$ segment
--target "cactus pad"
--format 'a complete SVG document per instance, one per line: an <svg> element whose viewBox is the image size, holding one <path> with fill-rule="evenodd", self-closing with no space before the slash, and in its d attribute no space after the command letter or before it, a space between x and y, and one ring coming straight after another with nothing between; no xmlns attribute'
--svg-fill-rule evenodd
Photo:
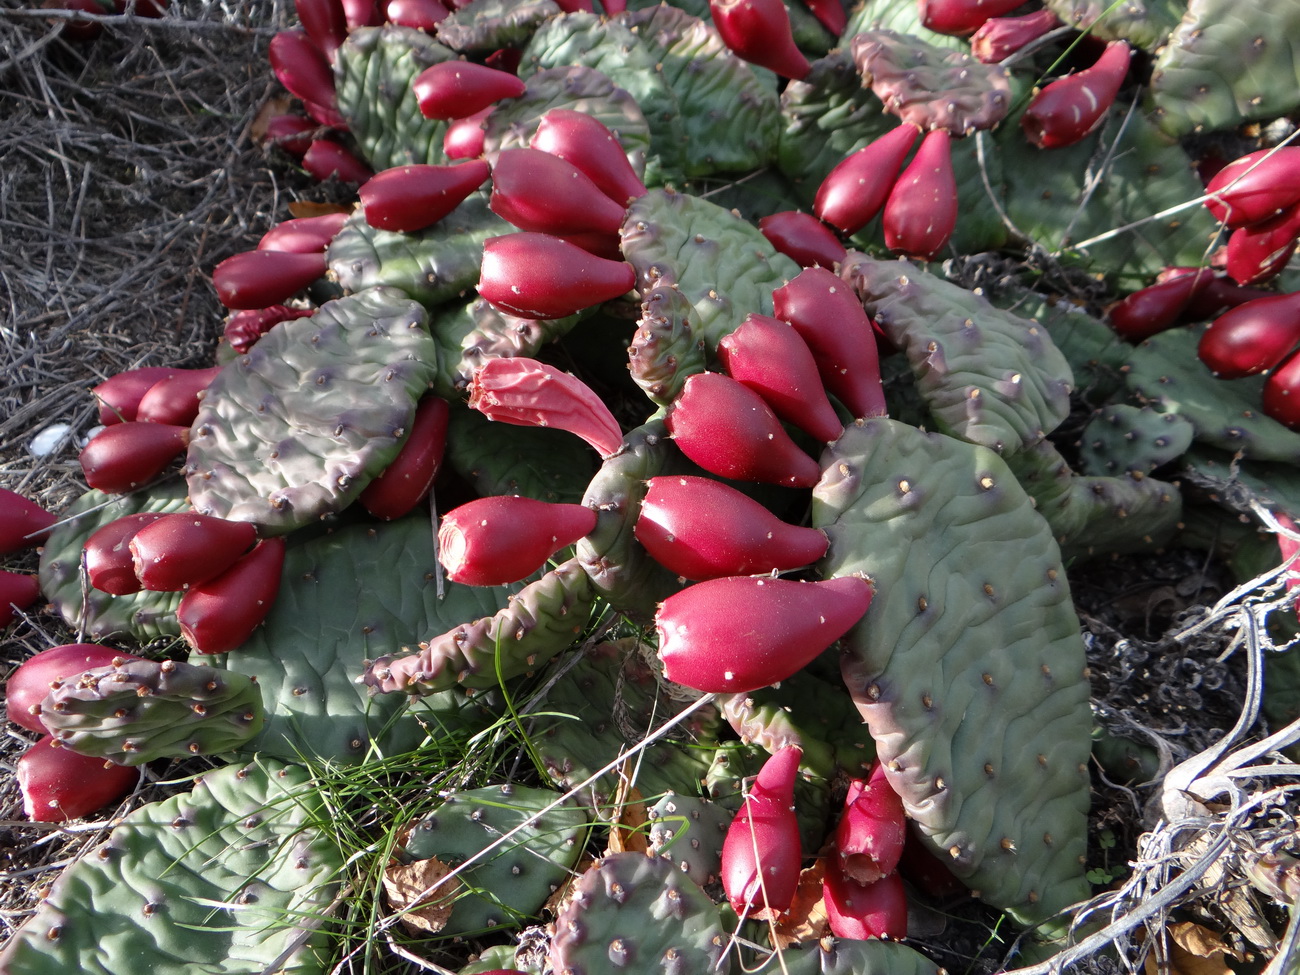
<svg viewBox="0 0 1300 975"><path fill-rule="evenodd" d="M814 490L813 524L826 530L832 545L820 568L826 578L856 572L872 580L876 589L870 611L848 638L842 662L844 680L869 726L888 777L930 847L983 899L1024 923L1040 922L1089 895L1083 869L1089 796L1088 759L1091 719L1084 651L1060 555L1049 529L1004 463L993 452L885 419L857 421L828 452L825 476Z"/></svg>
<svg viewBox="0 0 1300 975"><path fill-rule="evenodd" d="M816 943L792 945L771 956L760 966L745 968L752 975L860 975L940 975L945 971L916 950L899 942L878 940L852 940L827 937Z"/></svg>
<svg viewBox="0 0 1300 975"><path fill-rule="evenodd" d="M1152 51L1161 46L1178 24L1187 7L1187 3L1176 0L1130 0L1118 5L1102 0L1045 0L1044 6L1051 11L1064 23L1104 41L1122 39L1137 47Z"/></svg>
<svg viewBox="0 0 1300 975"><path fill-rule="evenodd" d="M686 379L692 374L705 371L707 355L705 343L691 327L693 308L689 299L676 287L656 287L643 294L637 330L628 348L629 368L633 379L654 402L662 406L670 404L681 391Z"/></svg>
<svg viewBox="0 0 1300 975"><path fill-rule="evenodd" d="M648 844L650 853L667 859L703 888L718 881L721 867L721 852L727 830L734 816L734 811L704 798L668 793L648 810L649 829Z"/></svg>
<svg viewBox="0 0 1300 975"><path fill-rule="evenodd" d="M1083 473L1095 475L1111 475L1136 472L1143 475L1172 462L1186 452L1194 439L1194 428L1190 422L1176 413L1159 413L1149 407L1138 407L1126 404L1115 404L1098 410L1086 423L1080 439L1080 466Z"/></svg>
<svg viewBox="0 0 1300 975"><path fill-rule="evenodd" d="M488 358L524 356L534 357L543 346L564 336L580 320L578 315L552 320L523 319L504 313L482 298L476 298L466 303L440 308L432 317L430 327L437 346L439 367L434 382L435 391L446 399L457 400L465 394L473 374Z"/></svg>
<svg viewBox="0 0 1300 975"><path fill-rule="evenodd" d="M452 411L445 460L447 464L469 482L480 496L521 495L547 502L580 503L596 468L596 459L588 444L565 431L553 428L525 427L490 421L479 412L457 408Z"/></svg>
<svg viewBox="0 0 1300 975"><path fill-rule="evenodd" d="M284 533L343 509L395 458L412 420L416 403L429 385L435 370L435 347L425 327L425 311L395 288L375 288L325 304L311 317L281 323L216 377L202 402L187 456L187 476L191 501L198 513L253 523L266 533Z"/></svg>
<svg viewBox="0 0 1300 975"><path fill-rule="evenodd" d="M163 975L237 975L270 969L288 975L314 975L328 970L324 921L343 862L333 839L315 826L324 811L306 770L262 759L248 767L226 766L197 778L192 792L138 808L114 827L106 842L64 870L35 915L17 932L0 956L0 968L11 975L44 975L51 972L81 972L87 975L118 975L127 970Z"/></svg>
<svg viewBox="0 0 1300 975"><path fill-rule="evenodd" d="M455 51L489 53L500 48L523 46L540 25L560 14L560 8L551 0L531 0L521 3L513 3L506 0L473 0L439 22L435 29L439 41Z"/></svg>
<svg viewBox="0 0 1300 975"><path fill-rule="evenodd" d="M449 794L437 809L412 827L404 843L404 855L416 860L434 857L451 867L458 866L509 832L523 826L513 838L477 859L458 878L466 892L455 897L449 919L440 933L447 935L518 926L520 920L536 915L551 894L567 879L582 850L581 840L588 821L587 812L572 800L545 812L540 812L562 796L557 792L517 785L496 785Z"/></svg>

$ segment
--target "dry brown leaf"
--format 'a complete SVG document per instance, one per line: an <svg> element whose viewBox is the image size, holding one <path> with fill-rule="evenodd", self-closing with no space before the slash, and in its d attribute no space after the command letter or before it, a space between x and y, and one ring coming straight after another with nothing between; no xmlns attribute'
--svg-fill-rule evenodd
<svg viewBox="0 0 1300 975"><path fill-rule="evenodd" d="M543 906L543 910L558 915L564 907L575 882L596 861L595 857L588 853L584 853L567 878L551 895Z"/></svg>
<svg viewBox="0 0 1300 975"><path fill-rule="evenodd" d="M1232 949L1212 930L1191 922L1170 924L1166 929L1169 975L1233 975L1233 970L1225 960L1230 956L1241 961L1241 956ZM1161 975L1161 968L1154 953L1149 953L1145 961L1145 975Z"/></svg>
<svg viewBox="0 0 1300 975"><path fill-rule="evenodd" d="M825 908L823 892L824 860L818 859L810 866L801 871L798 886L790 908L778 918L772 930L772 935L777 948L784 949L792 944L818 941L829 933L829 923Z"/></svg>
<svg viewBox="0 0 1300 975"><path fill-rule="evenodd" d="M458 878L442 882L453 868L433 857L406 864L391 860L385 871L383 885L389 905L395 910L402 910L416 903L423 904L402 915L401 922L412 934L428 933L436 934L444 928L450 916L455 898L462 886ZM421 894L431 889L430 893L418 900Z"/></svg>
<svg viewBox="0 0 1300 975"><path fill-rule="evenodd" d="M312 202L313 201L290 201L287 208L293 218L303 218L321 216L336 213L352 213L353 207L349 205Z"/></svg>
<svg viewBox="0 0 1300 975"><path fill-rule="evenodd" d="M259 109L249 128L249 134L256 143L261 144L266 143L269 120L273 117L289 113L292 105L292 98L287 95L269 97Z"/></svg>
<svg viewBox="0 0 1300 975"><path fill-rule="evenodd" d="M617 771L618 783L613 802L617 817L610 831L606 854L629 852L648 853L648 838L644 827L648 820L647 810L640 791L630 783L630 761L626 758Z"/></svg>

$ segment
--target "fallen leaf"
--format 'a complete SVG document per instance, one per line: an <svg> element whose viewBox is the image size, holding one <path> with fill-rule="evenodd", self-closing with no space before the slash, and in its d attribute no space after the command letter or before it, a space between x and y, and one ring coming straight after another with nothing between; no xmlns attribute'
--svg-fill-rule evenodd
<svg viewBox="0 0 1300 975"><path fill-rule="evenodd" d="M290 113L292 99L286 95L269 97L261 106L249 127L249 134L256 143L261 144L266 143L268 125L270 118Z"/></svg>
<svg viewBox="0 0 1300 975"><path fill-rule="evenodd" d="M389 904L396 912L419 904L400 917L400 922L413 934L427 933L436 934L444 928L450 916L456 895L462 888L461 880L454 878L448 882L443 881L453 868L433 857L405 864L392 860L384 872L383 887Z"/></svg>
<svg viewBox="0 0 1300 975"><path fill-rule="evenodd" d="M640 792L631 784L629 759L625 759L617 771L618 782L613 801L617 818L611 826L606 854L629 852L648 853L648 840L645 826L648 821L647 809Z"/></svg>
<svg viewBox="0 0 1300 975"><path fill-rule="evenodd" d="M1228 956L1242 961L1240 955L1232 949L1212 930L1191 922L1170 924L1165 930L1168 961L1167 975L1234 975L1233 969L1227 964ZM1153 952L1148 954L1145 963L1145 975L1161 975L1165 972Z"/></svg>
<svg viewBox="0 0 1300 975"><path fill-rule="evenodd" d="M346 205L305 201L290 201L287 208L293 218L303 218L321 216L336 213L351 213L354 208L350 205Z"/></svg>
<svg viewBox="0 0 1300 975"><path fill-rule="evenodd" d="M793 944L817 941L829 934L829 923L825 908L823 892L824 860L818 859L810 866L801 871L797 889L789 909L777 919L771 930L773 940L776 948L783 949Z"/></svg>

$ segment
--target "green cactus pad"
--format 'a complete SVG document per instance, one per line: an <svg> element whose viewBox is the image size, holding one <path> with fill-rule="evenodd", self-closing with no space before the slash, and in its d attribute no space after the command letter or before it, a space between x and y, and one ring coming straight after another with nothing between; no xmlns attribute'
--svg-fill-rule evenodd
<svg viewBox="0 0 1300 975"><path fill-rule="evenodd" d="M464 395L474 371L491 357L535 357L544 346L561 338L577 324L581 316L573 315L557 320L541 320L523 319L504 313L482 298L475 298L469 302L440 308L432 316L430 328L438 350L439 369L434 381L435 392L447 399L456 401Z"/></svg>
<svg viewBox="0 0 1300 975"><path fill-rule="evenodd" d="M55 682L41 705L42 722L61 745L81 754L103 758L120 765L137 765L164 758L217 755L237 750L263 728L262 693L252 680L211 667L172 661L132 660L84 672L74 681Z"/></svg>
<svg viewBox="0 0 1300 975"><path fill-rule="evenodd" d="M650 145L650 129L638 103L628 92L618 87L605 75L591 68L575 65L538 70L526 78L526 92L520 97L500 102L485 122L484 156L493 164L499 151L507 148L527 146L545 114L552 109L564 109L582 112L596 118L616 135L635 171L642 172Z"/></svg>
<svg viewBox="0 0 1300 975"><path fill-rule="evenodd" d="M760 79L752 67L731 52L712 25L666 3L624 14L629 27L640 35L679 102L686 143L684 149L685 177L699 177L711 174L751 170L770 163L775 153L779 127L779 105L774 83Z"/></svg>
<svg viewBox="0 0 1300 975"><path fill-rule="evenodd" d="M678 289L671 286L650 289L643 297L638 327L628 348L629 368L633 379L655 403L665 407L676 398L689 375L705 371L707 363L706 347L702 338L697 337L690 323L693 311L692 302Z"/></svg>
<svg viewBox="0 0 1300 975"><path fill-rule="evenodd" d="M1123 373L1131 348L1107 324L1066 300L1020 289L1012 289L1005 294L990 295L992 301L1012 313L1040 323L1069 363L1074 379L1074 393L1088 402L1101 402L1111 398L1124 387Z"/></svg>
<svg viewBox="0 0 1300 975"><path fill-rule="evenodd" d="M327 253L330 271L348 294L378 286L395 287L431 309L472 291L479 282L484 240L490 237L513 232L514 228L489 210L487 193L476 192L463 201L453 212L430 227L415 233L399 233L371 228L360 211L354 214L330 243Z"/></svg>
<svg viewBox="0 0 1300 975"><path fill-rule="evenodd" d="M335 76L339 109L366 160L375 171L411 164L442 164L448 162L442 147L447 123L424 118L411 84L422 71L437 63L455 59L457 54L418 29L388 25L381 27L362 27L352 30L336 55Z"/></svg>
<svg viewBox="0 0 1300 975"><path fill-rule="evenodd" d="M173 513L191 510L183 481L174 480L143 491L125 495L112 495L92 490L81 496L60 514L60 523L42 546L39 569L40 586L53 611L92 642L108 642L125 637L146 643L156 639L180 637L180 627L175 614L183 592L143 592L117 596L95 589L82 579L81 566L85 541L98 529L119 518L145 511Z"/></svg>
<svg viewBox="0 0 1300 975"><path fill-rule="evenodd" d="M728 829L734 817L734 811L722 805L700 797L668 793L646 811L649 823L648 842L649 852L666 859L702 887L717 882L720 876L722 847Z"/></svg>
<svg viewBox="0 0 1300 975"><path fill-rule="evenodd" d="M523 2L511 2L507 0L473 0L439 22L434 29L439 41L455 51L490 53L498 49L522 47L539 27L547 21L560 15L562 9L552 0L527 0Z"/></svg>
<svg viewBox="0 0 1300 975"><path fill-rule="evenodd" d="M1130 391L1162 413L1178 413L1194 426L1197 443L1240 454L1250 460L1300 463L1300 435L1260 412L1263 376L1229 380L1215 379L1195 353L1205 326L1193 326L1170 330L1154 336L1132 349L1126 378Z"/></svg>
<svg viewBox="0 0 1300 975"><path fill-rule="evenodd" d="M933 46L914 36L886 30L864 31L853 38L850 46L853 59L862 80L882 102L886 111L924 131L943 129L960 138L977 130L993 128L1004 119L1012 106L1012 89L1005 67L980 63L969 54Z"/></svg>
<svg viewBox="0 0 1300 975"><path fill-rule="evenodd" d="M424 308L394 288L374 288L323 305L313 316L282 323L261 338L251 350L223 369L208 389L193 427L186 467L190 498L196 512L237 521L251 521L265 533L284 533L344 509L396 455L409 428L417 402L429 386L436 369L436 348L426 329Z"/></svg>
<svg viewBox="0 0 1300 975"><path fill-rule="evenodd" d="M655 54L639 33L633 31L625 16L605 19L592 13L576 12L553 18L539 29L523 52L519 75L527 80L537 70L559 70L575 64L596 70L634 97L648 127L649 144L628 156L639 174L656 182L685 171L686 130L682 117L682 106L669 81L656 67ZM633 147L624 141L625 150Z"/></svg>
<svg viewBox="0 0 1300 975"><path fill-rule="evenodd" d="M286 759L301 754L348 764L365 761L372 747L384 754L409 751L423 740L429 728L463 729L479 723L478 708L457 690L410 703L401 695L373 699L357 682L364 672L365 658L396 652L426 631L440 631L499 610L515 587L471 587L448 582L440 600L434 575L433 529L426 513L391 522L354 524L288 547L279 594L266 620L243 646L219 659L226 669L256 679L266 705L267 724L247 748Z"/></svg>
<svg viewBox="0 0 1300 975"><path fill-rule="evenodd" d="M1097 556L1150 550L1169 542L1180 528L1183 508L1180 490L1173 484L1150 477L1140 470L1114 476L1076 476L1050 441L1044 441L1006 459L1023 488L1031 495L1041 516L1047 521L1067 562Z"/></svg>
<svg viewBox="0 0 1300 975"><path fill-rule="evenodd" d="M557 918L549 957L552 970L570 975L604 975L614 970L675 973L712 973L729 975L732 960L723 952L728 940L718 909L700 887L666 860L637 853L618 853L598 861L578 879L568 903Z"/></svg>
<svg viewBox="0 0 1300 975"><path fill-rule="evenodd" d="M744 969L752 975L863 975L940 975L945 971L912 947L896 942L876 940L860 941L826 937L815 943L795 944L769 956L763 964Z"/></svg>
<svg viewBox="0 0 1300 975"><path fill-rule="evenodd" d="M547 773L559 786L575 787L684 707L682 700L673 700L644 660L640 659L634 640L597 643L549 689L541 706L547 713L536 718L531 739ZM637 762L633 784L647 800L670 791L685 795L698 794L716 743L717 712L708 706L691 718L676 737L659 740L628 762L628 773ZM607 773L582 792L583 799L600 808L612 797L619 781L617 773Z"/></svg>
<svg viewBox="0 0 1300 975"><path fill-rule="evenodd" d="M691 329L713 351L721 338L735 330L749 313L772 314L772 291L800 272L797 263L777 252L752 224L707 200L669 190L653 190L630 205L622 234L622 253L636 270L639 290L644 294L655 288L677 287L692 304Z"/></svg>
<svg viewBox="0 0 1300 975"><path fill-rule="evenodd" d="M480 496L521 495L548 502L580 503L597 466L597 459L587 444L563 430L510 425L489 420L476 410L454 408L449 426L445 462L471 484Z"/></svg>
<svg viewBox="0 0 1300 975"><path fill-rule="evenodd" d="M1194 437L1194 426L1177 413L1159 413L1149 407L1138 407L1127 404L1114 404L1100 409L1090 417L1080 436L1080 468L1083 473L1093 475L1112 475L1135 472L1144 475L1172 462L1184 454L1191 445Z"/></svg>
<svg viewBox="0 0 1300 975"><path fill-rule="evenodd" d="M1236 127L1246 121L1270 119L1290 113L1300 106L1300 10L1295 4L1258 0L1191 0L1182 19L1155 60L1149 87L1149 102L1157 125L1170 136L1181 137L1191 133Z"/></svg>
<svg viewBox="0 0 1300 975"><path fill-rule="evenodd" d="M169 975L253 975L268 970L294 975L315 975L329 970L326 923L343 860L332 838L317 826L324 815L318 793L304 769L261 759L250 766L225 766L197 778L192 792L137 808L112 829L107 841L65 869L37 911L11 939L0 956L0 967L9 975L47 975L54 972L117 975L130 971Z"/></svg>
<svg viewBox="0 0 1300 975"><path fill-rule="evenodd" d="M662 420L653 420L625 435L624 449L607 459L590 482L583 503L599 512L596 528L577 543L576 552L598 593L618 611L634 619L648 620L654 615L657 603L681 588L681 581L650 557L633 535L648 479L665 474L683 473L695 469L672 443Z"/></svg>
<svg viewBox="0 0 1300 975"><path fill-rule="evenodd" d="M518 926L521 920L537 915L546 901L569 876L582 850L581 840L589 819L585 809L571 799L544 813L540 811L562 797L555 791L516 785L496 785L449 794L435 811L412 827L401 852L414 861L433 857L455 868L510 832L521 827L513 838L475 861L459 876L460 884L446 925L440 933L445 936Z"/></svg>
<svg viewBox="0 0 1300 975"><path fill-rule="evenodd" d="M426 694L442 692L461 686L469 688L494 688L504 680L530 673L572 645L585 630L596 598L588 577L576 560L570 559L551 570L510 596L508 605L491 615L432 633L417 653L394 656L388 653L366 664L364 683L381 694Z"/></svg>
<svg viewBox="0 0 1300 975"><path fill-rule="evenodd" d="M1014 114L993 135L991 152L1002 155L1006 214L1022 235L1052 254L1067 251L1075 244L1137 223L1133 228L1088 246L1086 250L1069 252L1072 258L1102 273L1120 290L1133 291L1145 286L1167 265L1201 266L1218 226L1204 207L1193 206L1153 221L1153 215L1196 199L1204 190L1183 149L1156 129L1141 112L1129 112L1130 106L1118 102L1098 129L1074 145L1049 150L1037 149L1026 138Z"/></svg>
<svg viewBox="0 0 1300 975"><path fill-rule="evenodd" d="M1084 649L1060 555L1049 528L1002 460L991 451L885 419L853 423L826 456L825 474L814 491L813 524L826 530L832 545L820 568L826 578L858 573L874 582L875 596L865 618L848 636L842 662L844 679L876 741L880 760L927 844L984 900L1024 923L1042 922L1089 895L1083 869L1089 799L1088 755L1091 719Z"/></svg>
<svg viewBox="0 0 1300 975"><path fill-rule="evenodd" d="M849 13L849 21L841 37L845 47L860 32L878 30L889 30L899 34L915 36L929 45L963 51L970 50L966 38L938 33L930 30L921 23L921 5L913 0L872 0L860 5L854 5Z"/></svg>
<svg viewBox="0 0 1300 975"><path fill-rule="evenodd" d="M1041 440L1068 415L1072 377L1069 365L1041 326L996 308L981 294L974 294L903 261L880 261L854 253L846 261L840 271L864 302L864 307L894 344L904 351L921 393L940 429L959 438L1009 454Z"/></svg>
<svg viewBox="0 0 1300 975"><path fill-rule="evenodd" d="M1152 51L1162 46L1179 22L1187 8L1186 0L1128 0L1120 5L1104 0L1044 0L1044 6L1065 23L1104 41L1122 39L1137 47Z"/></svg>

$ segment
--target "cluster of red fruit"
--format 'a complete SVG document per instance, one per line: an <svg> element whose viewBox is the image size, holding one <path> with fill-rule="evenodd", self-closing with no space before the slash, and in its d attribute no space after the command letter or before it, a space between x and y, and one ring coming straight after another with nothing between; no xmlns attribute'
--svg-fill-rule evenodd
<svg viewBox="0 0 1300 975"><path fill-rule="evenodd" d="M41 9L70 11L75 15L61 22L61 32L63 36L76 41L93 41L101 35L103 30L102 18L133 13L137 16L155 19L163 17L168 6L168 0L43 0ZM86 14L91 16L77 16L77 14Z"/></svg>

